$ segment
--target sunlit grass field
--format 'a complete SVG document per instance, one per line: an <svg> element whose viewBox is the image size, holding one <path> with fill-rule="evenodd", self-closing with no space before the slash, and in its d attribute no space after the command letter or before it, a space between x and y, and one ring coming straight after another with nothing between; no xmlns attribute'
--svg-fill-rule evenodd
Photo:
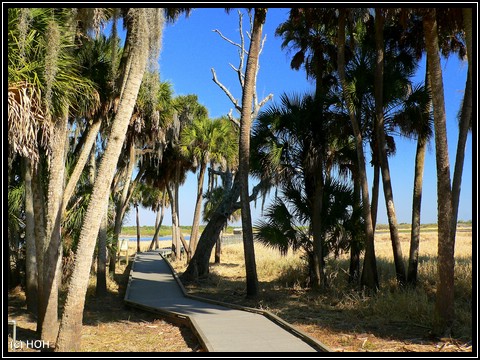
<svg viewBox="0 0 480 360"><path fill-rule="evenodd" d="M399 324L405 328L412 327L428 332L432 325L437 278L437 231L429 229L421 232L421 238L418 271L418 284L416 288L400 288L396 282L390 237L388 232L378 231L375 237L375 248L380 285L380 291L374 295L363 293L358 287L348 283L349 254L343 254L336 258L331 255L327 260L326 270L329 286L325 292L314 292L306 286L306 264L301 252L294 253L290 252L285 256L281 256L277 251L257 243L255 245L256 265L260 286L260 296L255 300L245 299L245 270L242 243L223 246L220 264L213 264L214 259L212 254L210 275L196 284L188 286L188 290L192 293L228 302L267 309L293 323L302 325L314 323L316 327L331 321L341 328L343 323L351 330L361 332L369 328L381 328L388 325ZM472 228L457 232L455 251L456 264L455 269L455 306L456 318L452 336L467 342L472 340ZM400 234L403 257L407 265L411 235L407 231ZM171 262L179 275L185 270L187 262L183 259Z"/></svg>

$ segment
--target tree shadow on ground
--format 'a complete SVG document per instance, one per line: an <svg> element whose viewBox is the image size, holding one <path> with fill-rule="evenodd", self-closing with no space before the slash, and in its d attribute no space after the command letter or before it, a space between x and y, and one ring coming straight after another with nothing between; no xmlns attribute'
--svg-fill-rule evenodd
<svg viewBox="0 0 480 360"><path fill-rule="evenodd" d="M185 284L188 293L197 296L232 304L268 310L294 326L321 329L339 334L368 334L375 337L404 343L435 346L440 339L431 335L431 330L428 323L417 323L408 316L406 309L402 310L398 304L390 304L392 308L391 316L385 316L375 310L376 303L374 294L367 296L360 290L359 286L349 285L341 290L333 288L323 292L301 287L297 285L289 285L279 280L259 282L260 294L254 299L246 298L246 286L244 277L232 278L223 277L214 272L194 283ZM394 281L394 268L390 262L379 259L378 265L382 272L383 286L386 301L395 301L394 293L405 291L392 285ZM463 343L470 341L472 337L464 334L452 338L453 342ZM347 282L348 272L337 271L336 277L346 277L341 281ZM430 294L426 294L428 301L427 308L433 309L434 301ZM415 304L405 302L405 306L415 307ZM420 261L432 261L432 259L424 257ZM333 287L339 279L331 282L331 287ZM408 297L408 290L402 298ZM431 314L424 314L428 319Z"/></svg>

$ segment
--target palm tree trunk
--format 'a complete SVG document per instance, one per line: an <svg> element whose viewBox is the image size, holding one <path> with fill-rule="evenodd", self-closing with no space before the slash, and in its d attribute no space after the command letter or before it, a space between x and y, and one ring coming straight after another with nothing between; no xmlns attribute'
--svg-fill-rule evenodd
<svg viewBox="0 0 480 360"><path fill-rule="evenodd" d="M373 230L375 233L377 218L378 208L379 190L380 168L379 164L375 163L374 166L374 172L372 188L371 212L372 220L372 224Z"/></svg>
<svg viewBox="0 0 480 360"><path fill-rule="evenodd" d="M43 267L43 273L38 279L43 282L43 298L41 302L43 306L39 308L39 315L43 319L41 329L41 339L50 342L55 342L58 331L58 287L61 277L61 262L62 258L61 229L63 192L64 186L65 160L65 146L67 129L68 113L67 109L64 109L64 115L55 121L52 143L52 153L50 162L47 201L47 211L45 231L44 258L44 264L50 264Z"/></svg>
<svg viewBox="0 0 480 360"><path fill-rule="evenodd" d="M350 255L349 278L349 283L356 283L360 277L360 259L361 247L360 243L357 238L352 238L350 248ZM354 172L352 175L353 179L353 184L354 190L353 194L354 198L354 211L360 207L361 199L361 194L360 185L357 179L357 177Z"/></svg>
<svg viewBox="0 0 480 360"><path fill-rule="evenodd" d="M377 123L376 130L382 175L384 194L390 231L397 280L400 285L404 285L406 281L406 273L398 231L398 225L395 212L393 193L391 182L388 159L386 151L386 146L384 125L383 92L384 70L384 41L383 37L384 19L383 9L375 8L375 29L376 51L375 88L375 107Z"/></svg>
<svg viewBox="0 0 480 360"><path fill-rule="evenodd" d="M102 297L107 294L106 277L106 242L107 238L108 218L108 202L104 212L98 236L98 242L97 246L98 252L97 260L96 287L96 296Z"/></svg>
<svg viewBox="0 0 480 360"><path fill-rule="evenodd" d="M438 229L438 279L433 326L433 333L440 335L448 334L454 321L454 244L451 238L452 200L448 151L444 93L439 51L436 15L436 9L429 9L424 12L423 20L428 66L431 84L434 119L437 175Z"/></svg>
<svg viewBox="0 0 480 360"><path fill-rule="evenodd" d="M353 111L352 102L348 93L345 74L345 38L346 10L342 7L339 12L338 47L338 70L343 91L350 117L354 134L357 152L358 170L362 191L362 201L364 217L366 238L364 264L361 279L361 284L373 290L377 290L379 285L374 246L374 234L371 214L368 185L365 164L365 158L363 148L362 136L357 119Z"/></svg>
<svg viewBox="0 0 480 360"><path fill-rule="evenodd" d="M79 335L82 329L82 320L86 293L88 285L90 266L97 236L102 218L98 213L103 213L108 200L109 192L130 119L132 115L138 93L148 59L148 42L146 38L148 34L148 26L145 19L145 9L135 9L139 12L133 13L134 26L127 31L126 44L135 41L136 46L130 46L129 58L131 59L129 68L127 72L125 85L121 93L118 110L113 122L107 146L101 162L91 198L85 216L78 244L73 271L71 277L57 341L56 351L78 351L80 347Z"/></svg>
<svg viewBox="0 0 480 360"><path fill-rule="evenodd" d="M123 220L125 216L126 211L128 207L129 198L129 194L133 193L130 185L135 163L135 145L132 140L129 147L129 162L125 174L124 183L120 199L117 200L115 216L114 233L113 243L116 250L113 260L113 269L111 266L109 270L113 274L115 271L115 265L116 261L115 256L119 256L120 249L118 246L118 242L122 227ZM112 264L112 259L110 263Z"/></svg>
<svg viewBox="0 0 480 360"><path fill-rule="evenodd" d="M313 206L312 228L313 244L312 270L313 279L311 279L312 283L312 288L317 289L324 288L326 285L326 280L324 275L323 258L323 246L324 244L322 232L322 211L324 182L323 177L323 169L317 170L315 185L315 192L312 200ZM321 165L322 161L317 162Z"/></svg>
<svg viewBox="0 0 480 360"><path fill-rule="evenodd" d="M88 127L86 138L73 171L69 178L64 192L62 214L64 213L69 201L74 192L76 186L86 164L89 158L91 150L94 144L101 125L101 120L98 120Z"/></svg>
<svg viewBox="0 0 480 360"><path fill-rule="evenodd" d="M418 262L420 239L421 215L421 207L423 187L424 161L428 142L428 138L424 136L424 134L419 133L418 136L416 152L415 165L414 184L412 206L412 215L411 236L408 267L407 274L407 284L415 287L417 283L418 269ZM431 91L428 68L428 59L425 75L425 87ZM431 109L432 103L429 100L428 109Z"/></svg>
<svg viewBox="0 0 480 360"><path fill-rule="evenodd" d="M165 190L162 201L161 208L157 210L156 221L155 232L148 250L158 249L159 248L158 237L159 231L162 225L164 216L165 202Z"/></svg>
<svg viewBox="0 0 480 360"><path fill-rule="evenodd" d="M37 166L38 167L33 169L31 182L32 186L34 214L34 225L35 245L37 265L37 272L38 276L37 279L38 303L37 330L37 335L40 336L44 317L44 311L39 310L45 308L44 300L45 298L44 291L44 284L43 280L44 266L45 220L45 211L44 207L45 203L45 198L44 189L42 184L43 170L42 163L38 161Z"/></svg>
<svg viewBox="0 0 480 360"><path fill-rule="evenodd" d="M27 310L36 316L37 314L38 289L37 277L38 279L35 241L35 227L33 198L32 187L32 171L30 159L24 157L25 199L25 232L26 254L26 296Z"/></svg>
<svg viewBox="0 0 480 360"><path fill-rule="evenodd" d="M180 229L179 229L177 221L178 221L177 210L176 197L174 194L175 188L173 192L167 184L167 189L169 196L171 200L172 225L172 255L174 259L180 259L180 248L179 233ZM173 184L174 189L176 184Z"/></svg>
<svg viewBox="0 0 480 360"><path fill-rule="evenodd" d="M252 118L252 107L253 97L256 81L256 77L263 25L265 21L267 10L266 8L255 8L254 18L245 74L244 85L242 95L242 108L240 122L239 161L240 192L242 227L245 259L247 290L247 297L255 297L258 293L258 281L256 269L251 214L250 207L248 183L250 151L250 137Z"/></svg>
<svg viewBox="0 0 480 360"><path fill-rule="evenodd" d="M207 164L202 162L200 165L200 171L198 176L197 191L197 196L194 215L191 234L190 239L189 247L189 251L188 262L191 256L195 252L197 243L199 228L200 217L201 213L201 209L203 197L203 187L204 177L206 169Z"/></svg>
<svg viewBox="0 0 480 360"><path fill-rule="evenodd" d="M409 264L407 274L407 283L410 285L415 286L417 282L419 246L420 242L421 208L423 181L424 163L427 145L427 139L422 139L419 134L416 152L415 165L414 185L412 207L412 220L411 237L409 259Z"/></svg>
<svg viewBox="0 0 480 360"><path fill-rule="evenodd" d="M466 144L468 132L471 125L472 117L472 31L472 8L462 8L467 50L468 64L467 79L465 88L459 127L459 136L458 141L452 187L452 213L451 236L451 242L455 243L457 222L458 218L458 211L462 176Z"/></svg>

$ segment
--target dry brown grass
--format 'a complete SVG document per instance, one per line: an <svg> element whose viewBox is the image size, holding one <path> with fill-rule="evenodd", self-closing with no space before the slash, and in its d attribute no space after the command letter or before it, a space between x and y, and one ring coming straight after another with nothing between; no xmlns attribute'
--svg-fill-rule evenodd
<svg viewBox="0 0 480 360"><path fill-rule="evenodd" d="M430 331L435 298L437 237L437 232L422 231L420 248L419 283L416 289L402 289L396 284L389 233L377 233L375 244L381 289L374 297L366 294L348 284L348 254L327 260L327 274L331 286L325 292L315 292L305 287L305 263L300 254L290 254L283 258L276 251L255 243L257 270L261 290L257 300L246 299L244 258L242 244L224 246L222 253L222 264L213 264L212 256L210 276L186 287L190 293L219 300L251 307L267 309L337 351L392 351L396 352L413 351L429 352L472 351L472 233L471 232L459 232L456 241L456 283L455 287L456 305L456 319L452 338L438 339L431 336ZM408 258L409 244L409 233L400 234L404 258ZM182 273L187 266L183 260L171 262L178 273Z"/></svg>
<svg viewBox="0 0 480 360"><path fill-rule="evenodd" d="M281 257L277 252L260 245L255 245L257 268L261 291L257 300L245 299L245 271L242 244L223 246L222 264L213 264L213 256L211 260L211 273L207 278L187 287L189 292L211 298L252 307L267 309L328 346L335 351L373 352L472 352L472 232L458 232L455 251L456 257L456 320L453 337L440 339L429 336L435 294L437 241L436 232L422 231L420 248L419 285L416 289L401 290L395 283L390 241L388 233L377 232L376 249L379 275L382 289L376 296L369 296L351 287L347 282L348 256L344 255L337 259L331 258L327 260L327 272L332 286L322 294L305 288L305 264L299 253ZM189 329L159 316L124 306L123 298L128 276L128 270L123 261L114 278L108 278L109 293L105 299L94 297L94 278L88 291L81 341L83 352L202 352L197 340ZM26 311L24 293L20 288L9 293L8 306L8 318L17 320L17 339L36 340L35 321ZM403 255L408 257L409 233L401 234ZM178 273L184 272L185 260L172 262ZM131 242L130 256L134 254L137 245ZM142 251L149 245L142 242ZM30 348L22 351L35 351Z"/></svg>

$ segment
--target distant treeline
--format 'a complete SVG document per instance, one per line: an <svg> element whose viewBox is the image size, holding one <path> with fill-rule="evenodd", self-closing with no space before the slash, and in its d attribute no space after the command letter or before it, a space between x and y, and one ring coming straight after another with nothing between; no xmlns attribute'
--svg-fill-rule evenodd
<svg viewBox="0 0 480 360"><path fill-rule="evenodd" d="M122 235L127 236L137 236L137 230L136 226L124 226L122 229ZM141 236L153 236L155 231L155 226L141 226L140 229ZM172 234L172 226L164 226L162 225L159 232L160 237L164 236L168 236ZM191 234L191 226L180 226L182 233L187 234ZM229 226L224 233L233 234L233 229L238 227ZM201 234L205 226L200 225L199 230Z"/></svg>
<svg viewBox="0 0 480 360"><path fill-rule="evenodd" d="M136 226L124 226L122 229L122 235L127 236L136 236L137 233ZM155 227L153 226L141 226L140 230L141 236L154 236ZM160 237L164 236L168 236L172 234L172 230L171 226L162 226L159 232ZM472 227L472 220L459 220L457 226L460 227ZM421 227L423 229L431 229L429 230L437 229L437 223L431 223L429 224L422 224ZM383 231L389 229L389 224L376 224L376 230ZM399 223L399 230L410 230L411 226L407 223ZM181 226L181 229L184 234L191 234L191 226ZM225 232L227 234L233 234L233 228L241 228L240 224L238 227L228 226ZM205 227L201 225L199 229L201 233Z"/></svg>

